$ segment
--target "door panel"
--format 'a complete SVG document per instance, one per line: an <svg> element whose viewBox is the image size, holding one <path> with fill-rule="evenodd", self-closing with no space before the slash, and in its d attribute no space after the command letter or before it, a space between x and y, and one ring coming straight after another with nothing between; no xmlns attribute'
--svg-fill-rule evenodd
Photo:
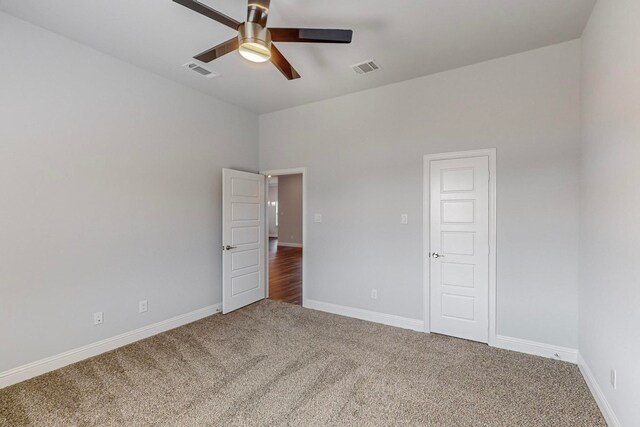
<svg viewBox="0 0 640 427"><path fill-rule="evenodd" d="M261 183L250 177L234 176L230 176L231 184L231 195L234 196L255 198L260 196L260 184ZM255 175L256 177L259 175L253 174L248 175ZM232 172L238 172L237 170Z"/></svg>
<svg viewBox="0 0 640 427"><path fill-rule="evenodd" d="M232 278L232 291L231 295L236 296L256 289L260 286L260 282L261 276L260 272L251 272ZM261 298L255 300L261 299Z"/></svg>
<svg viewBox="0 0 640 427"><path fill-rule="evenodd" d="M452 286L456 286L473 288L475 281L475 266L472 264L465 264L446 262L441 262L441 276L443 285Z"/></svg>
<svg viewBox="0 0 640 427"><path fill-rule="evenodd" d="M260 227L236 227L231 230L231 245L234 246L250 244L257 244L260 239Z"/></svg>
<svg viewBox="0 0 640 427"><path fill-rule="evenodd" d="M441 232L441 248L439 253L450 256L461 255L473 256L475 248L475 233L471 232Z"/></svg>
<svg viewBox="0 0 640 427"><path fill-rule="evenodd" d="M445 160L435 160L430 162L430 270L431 331L481 342L488 342L488 308L489 240L489 160L487 156ZM433 253L437 253L439 257L432 257Z"/></svg>
<svg viewBox="0 0 640 427"><path fill-rule="evenodd" d="M265 228L264 179L262 175L224 169L223 174L223 313L227 313L257 301L266 297L264 278L264 272L265 246L262 238ZM225 249L228 244L231 248Z"/></svg>
<svg viewBox="0 0 640 427"><path fill-rule="evenodd" d="M441 171L441 193L458 192L467 192L474 191L474 185L475 181L474 170L473 168L454 168L450 169L445 169Z"/></svg>
<svg viewBox="0 0 640 427"><path fill-rule="evenodd" d="M442 211L441 215L443 224L473 224L475 221L475 200L452 200L446 201L441 201Z"/></svg>
<svg viewBox="0 0 640 427"><path fill-rule="evenodd" d="M259 220L260 208L259 204L239 203L233 203L232 208L232 220L237 221L248 220Z"/></svg>
<svg viewBox="0 0 640 427"><path fill-rule="evenodd" d="M468 296L457 295L451 294L442 294L442 316L456 319L473 321L475 318L474 308L475 302L475 298Z"/></svg>

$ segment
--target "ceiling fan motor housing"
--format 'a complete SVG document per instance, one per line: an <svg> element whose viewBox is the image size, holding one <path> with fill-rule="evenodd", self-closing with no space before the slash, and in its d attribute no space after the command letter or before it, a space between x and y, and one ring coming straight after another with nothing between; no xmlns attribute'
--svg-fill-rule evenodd
<svg viewBox="0 0 640 427"><path fill-rule="evenodd" d="M256 23L247 22L240 25L238 29L238 37L240 46L250 43L254 43L265 47L266 49L271 50L271 35L269 30Z"/></svg>

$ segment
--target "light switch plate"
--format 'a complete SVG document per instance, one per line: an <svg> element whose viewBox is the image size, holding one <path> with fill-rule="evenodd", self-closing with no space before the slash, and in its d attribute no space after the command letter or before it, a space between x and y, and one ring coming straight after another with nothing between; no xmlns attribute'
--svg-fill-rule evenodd
<svg viewBox="0 0 640 427"><path fill-rule="evenodd" d="M314 222L317 223L322 223L323 219L322 218L322 214L317 213L315 214L314 215Z"/></svg>
<svg viewBox="0 0 640 427"><path fill-rule="evenodd" d="M407 225L408 223L408 214L401 214L401 224L403 225Z"/></svg>

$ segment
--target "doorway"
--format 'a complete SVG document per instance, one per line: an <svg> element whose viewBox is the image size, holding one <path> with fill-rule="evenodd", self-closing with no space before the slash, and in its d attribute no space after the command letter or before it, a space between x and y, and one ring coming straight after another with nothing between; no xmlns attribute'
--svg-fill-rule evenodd
<svg viewBox="0 0 640 427"><path fill-rule="evenodd" d="M495 214L496 186L496 149L427 155L424 160L424 260L425 330L470 340L492 344L496 335L495 323L496 315L496 218Z"/></svg>
<svg viewBox="0 0 640 427"><path fill-rule="evenodd" d="M267 298L299 305L303 305L304 269L304 243L305 239L304 202L304 169L285 170L265 172L267 183L266 197L267 201L268 246L267 265Z"/></svg>

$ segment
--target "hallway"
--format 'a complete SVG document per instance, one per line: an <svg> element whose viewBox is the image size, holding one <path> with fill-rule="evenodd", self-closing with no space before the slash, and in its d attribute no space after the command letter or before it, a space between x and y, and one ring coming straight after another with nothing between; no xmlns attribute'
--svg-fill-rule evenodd
<svg viewBox="0 0 640 427"><path fill-rule="evenodd" d="M288 247L277 247L278 240L275 238L269 238L269 298L302 306L302 248Z"/></svg>

